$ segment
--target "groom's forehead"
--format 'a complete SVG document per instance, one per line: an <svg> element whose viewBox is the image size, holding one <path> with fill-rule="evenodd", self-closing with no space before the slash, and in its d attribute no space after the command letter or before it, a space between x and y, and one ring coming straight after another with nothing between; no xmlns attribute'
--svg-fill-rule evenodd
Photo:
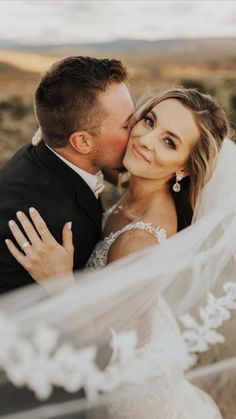
<svg viewBox="0 0 236 419"><path fill-rule="evenodd" d="M117 111L126 111L128 110L129 112L134 110L134 105L129 91L127 87L124 83L111 83L113 84L109 85L105 91L101 93L99 98L100 100L101 106L103 106L106 111L111 111L109 110L114 109Z"/></svg>
<svg viewBox="0 0 236 419"><path fill-rule="evenodd" d="M115 121L120 125L125 125L127 121L131 118L134 113L134 105L130 94L128 89L124 83L119 83L108 87L108 89L100 95L100 103L102 107L106 114L105 120L109 119Z"/></svg>

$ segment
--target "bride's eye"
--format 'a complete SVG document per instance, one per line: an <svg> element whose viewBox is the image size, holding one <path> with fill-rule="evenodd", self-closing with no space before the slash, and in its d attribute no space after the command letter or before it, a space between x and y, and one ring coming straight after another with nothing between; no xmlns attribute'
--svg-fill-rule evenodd
<svg viewBox="0 0 236 419"><path fill-rule="evenodd" d="M143 118L143 120L147 126L149 126L151 128L155 127L154 126L154 122L152 117L147 115L146 114Z"/></svg>
<svg viewBox="0 0 236 419"><path fill-rule="evenodd" d="M170 148L175 149L176 149L176 145L174 141L169 137L167 137L163 138L163 139L166 145L167 144Z"/></svg>

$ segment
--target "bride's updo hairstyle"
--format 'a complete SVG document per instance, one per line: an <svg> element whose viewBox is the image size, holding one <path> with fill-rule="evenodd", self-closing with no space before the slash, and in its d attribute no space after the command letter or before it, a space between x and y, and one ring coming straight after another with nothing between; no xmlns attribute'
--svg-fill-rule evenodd
<svg viewBox="0 0 236 419"><path fill-rule="evenodd" d="M142 119L159 103L169 99L176 99L184 106L191 111L195 119L199 132L199 140L195 145L185 166L190 175L181 181L181 192L173 194L175 200L178 217L178 231L188 226L191 222L193 211L196 205L198 197L203 187L210 179L213 173L217 161L217 157L222 145L224 139L228 133L228 124L227 119L223 110L212 96L200 92L196 89L190 88L175 88L159 94L149 94L142 97L137 104L137 116L138 120ZM176 178L173 178L170 183L171 191Z"/></svg>

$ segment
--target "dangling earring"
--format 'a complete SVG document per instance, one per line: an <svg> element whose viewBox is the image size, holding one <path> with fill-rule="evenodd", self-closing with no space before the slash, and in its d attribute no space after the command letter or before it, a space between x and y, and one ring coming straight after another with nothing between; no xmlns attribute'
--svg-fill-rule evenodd
<svg viewBox="0 0 236 419"><path fill-rule="evenodd" d="M173 191L177 193L180 192L181 188L181 186L179 182L180 181L183 179L183 175L179 174L178 176L176 173L176 182L173 186Z"/></svg>

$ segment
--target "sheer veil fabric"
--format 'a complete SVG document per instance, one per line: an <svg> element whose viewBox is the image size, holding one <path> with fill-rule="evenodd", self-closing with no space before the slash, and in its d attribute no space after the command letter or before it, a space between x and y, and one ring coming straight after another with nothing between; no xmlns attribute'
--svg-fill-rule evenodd
<svg viewBox="0 0 236 419"><path fill-rule="evenodd" d="M96 381L100 383L99 392L92 386L87 385L87 398L81 396L77 401L58 402L57 411L58 416L53 416L50 407L39 408L39 418L59 417L59 412L75 413L88 408L95 402L102 402L104 397L109 399L117 388L115 382L124 384L139 381L152 380L152 363L162 366L163 362L162 358L136 360L144 364L135 364L135 357L139 350L148 343L152 330L155 307L158 297L165 300L179 325L190 356L186 366L188 379L210 392L216 377L218 384L221 379L227 384L236 380L236 364L234 331L236 324L236 147L231 140L225 138L213 177L204 188L195 210L192 225L168 240L161 246L155 246L111 264L100 271L90 272L78 272L76 286L65 292L48 298L39 286L32 286L11 293L0 298L0 326L1 340L7 342L0 351L0 364L2 371L1 391L9 380L18 385L26 385L34 390L34 373L39 396L45 398L50 395L53 387L62 385L63 378L55 371L51 391L43 375L43 367L46 356L48 362L52 353L57 352L57 361L67 355L71 359L76 356L73 350L81 351L80 355L83 365L88 364L88 369L76 366L83 376L82 382ZM113 369L106 375L106 365L112 366L111 356L114 355L114 340L117 336L121 356L119 369L113 377ZM41 367L29 373L29 366L26 361L21 370L16 369L16 359L34 358L34 366L38 362ZM67 369L69 383L63 387L68 391L75 391L76 387ZM96 353L96 364L105 376L101 377L89 363ZM28 412L15 413L8 417L27 418ZM13 351L12 342L22 348L20 354ZM22 378L27 368L28 379ZM225 388L225 401L228 401ZM44 393L45 385L49 391ZM113 350L109 345L113 341ZM37 357L33 358L36 350Z"/></svg>

